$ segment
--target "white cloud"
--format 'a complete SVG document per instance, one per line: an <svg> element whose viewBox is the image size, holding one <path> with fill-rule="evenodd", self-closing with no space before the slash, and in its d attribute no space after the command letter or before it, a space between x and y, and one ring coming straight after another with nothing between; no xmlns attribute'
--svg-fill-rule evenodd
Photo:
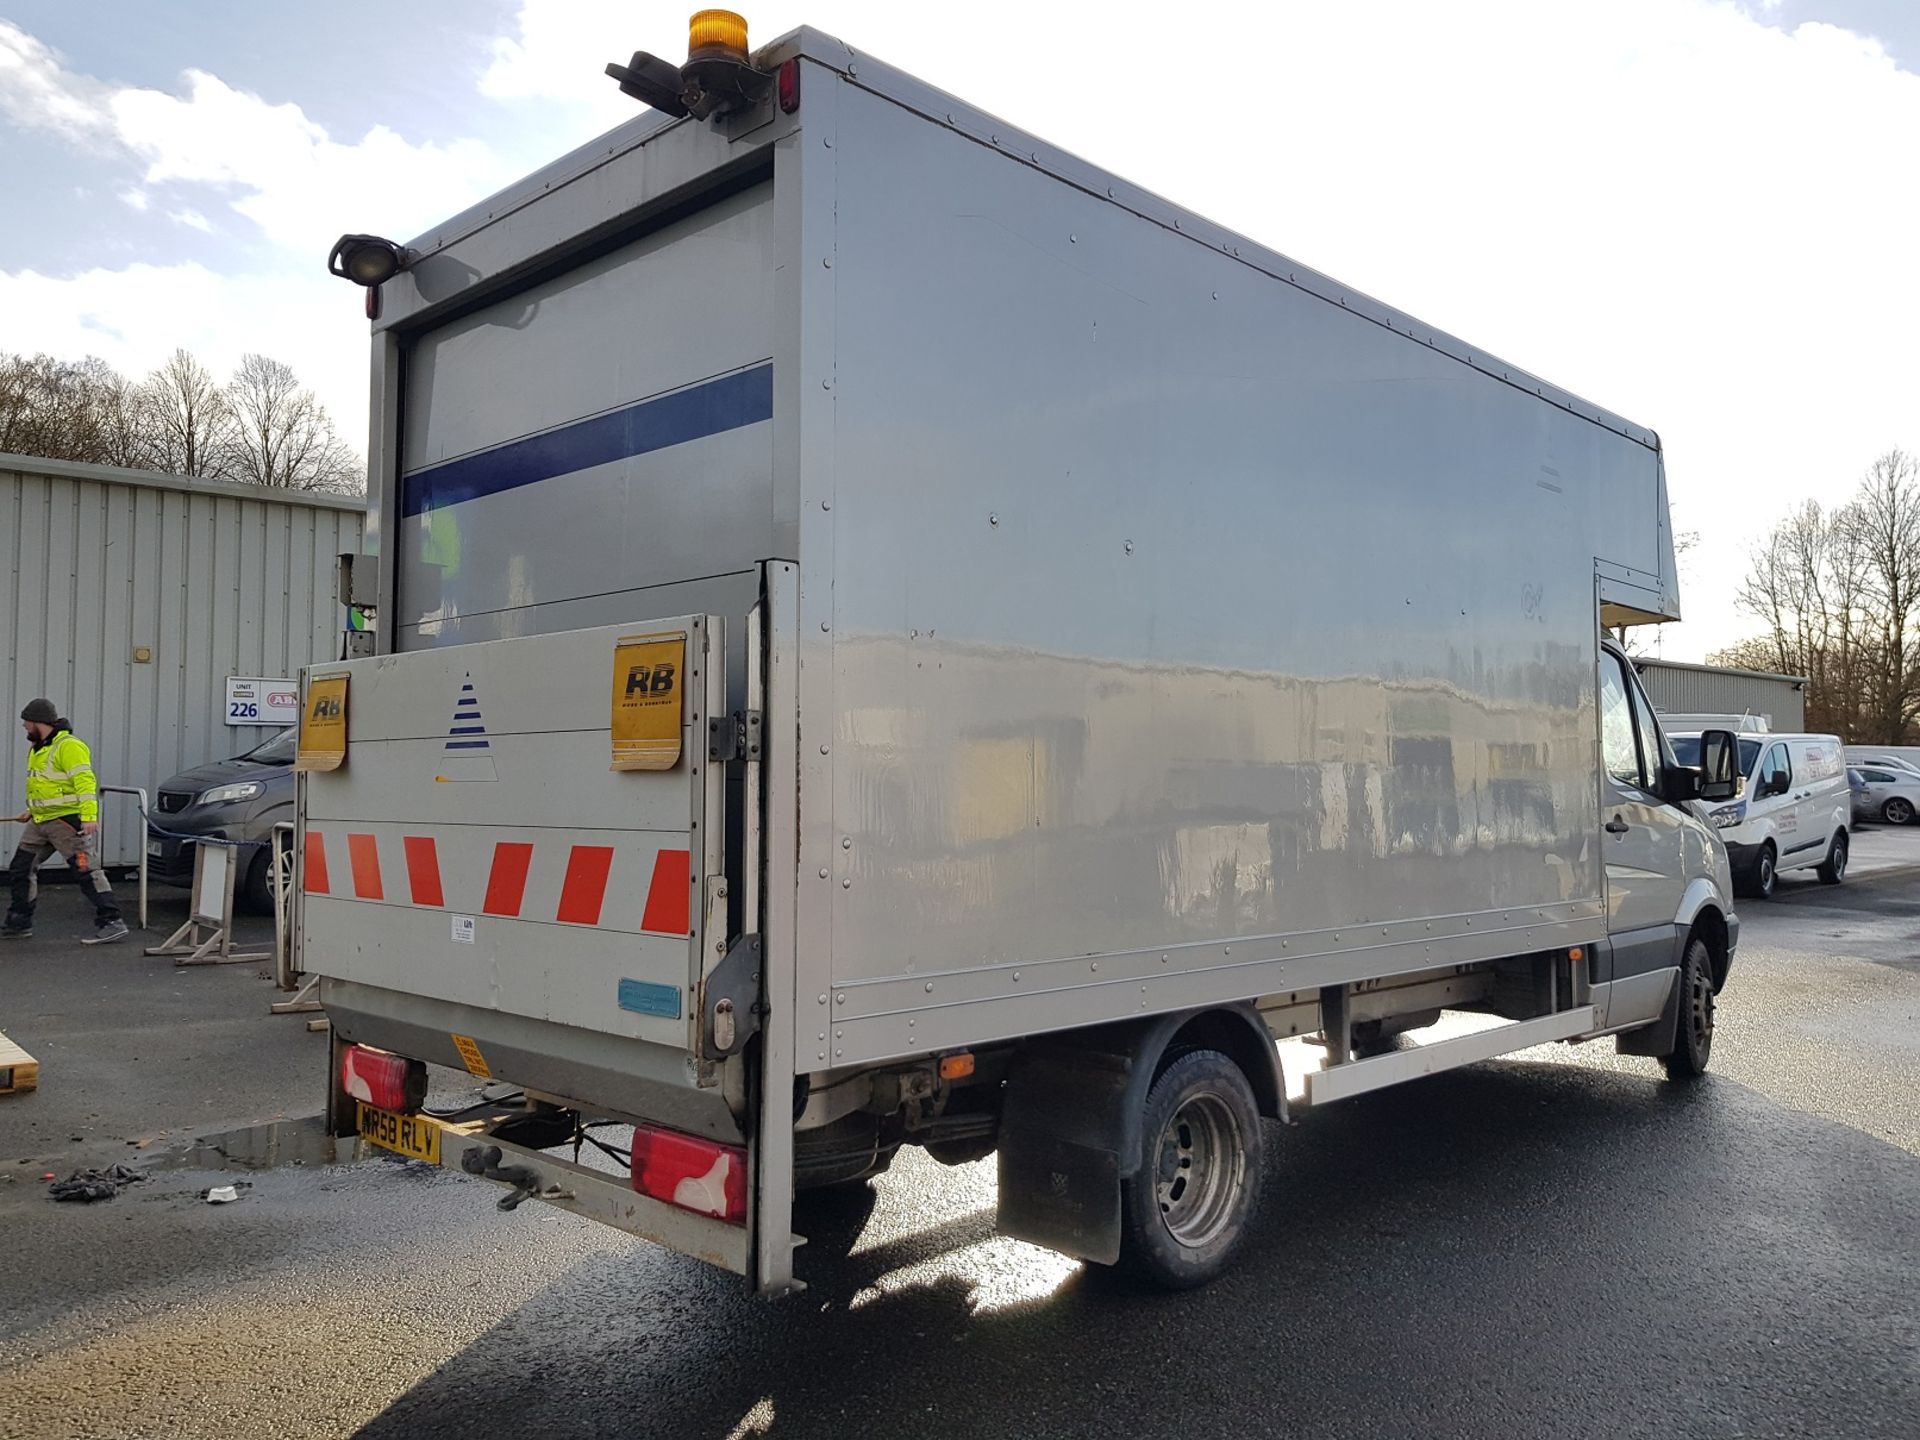
<svg viewBox="0 0 1920 1440"><path fill-rule="evenodd" d="M110 86L74 70L48 47L15 26L0 21L0 116L18 128L47 132L137 167L139 181L117 192L129 210L207 234L216 228L201 205L224 202L268 243L244 271L218 276L201 264L94 269L68 276L0 271L0 301L8 348L76 356L96 353L130 374L142 374L178 346L186 346L223 374L249 349L288 361L323 399L350 437L365 433L367 341L360 293L323 274L327 246L344 230L375 230L406 237L482 197L508 178L501 160L480 142L413 143L385 125L375 125L355 144L334 139L296 104L269 102L197 69L184 74L180 92ZM137 241L139 220L125 215L116 227Z"/></svg>
<svg viewBox="0 0 1920 1440"><path fill-rule="evenodd" d="M293 103L273 103L196 69L183 75L184 94L144 88L114 88L72 70L50 49L16 27L0 21L0 111L18 125L118 149L144 162L144 187L196 187L215 191L274 242L304 250L318 261L333 238L350 227L411 234L487 193L508 178L501 160L477 140L412 144L385 125L374 125L357 144L337 141Z"/></svg>
<svg viewBox="0 0 1920 1440"><path fill-rule="evenodd" d="M94 268L65 278L28 271L0 274L0 314L6 315L6 349L76 358L95 354L130 376L142 377L176 348L184 345L224 378L247 351L258 351L286 361L314 388L355 446L364 446L368 344L359 294L313 267L305 278L276 273L221 275L198 263L156 265L142 262L120 269Z"/></svg>
<svg viewBox="0 0 1920 1440"><path fill-rule="evenodd" d="M65 72L54 52L30 34L5 21L0 21L0 113L24 128L52 129L76 140L98 138L106 129L101 104L107 88Z"/></svg>

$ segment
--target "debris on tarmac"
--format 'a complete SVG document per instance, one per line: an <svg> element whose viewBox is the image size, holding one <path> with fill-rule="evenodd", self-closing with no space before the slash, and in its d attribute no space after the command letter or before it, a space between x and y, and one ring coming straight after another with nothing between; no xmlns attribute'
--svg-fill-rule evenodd
<svg viewBox="0 0 1920 1440"><path fill-rule="evenodd" d="M125 1186L145 1180L145 1176L124 1165L117 1164L103 1170L93 1169L76 1171L66 1180L49 1185L49 1195L54 1201L86 1202L113 1199Z"/></svg>
<svg viewBox="0 0 1920 1440"><path fill-rule="evenodd" d="M201 1193L203 1198L208 1204L230 1204L241 1198L241 1193L252 1188L250 1182L237 1182L233 1184L213 1187Z"/></svg>

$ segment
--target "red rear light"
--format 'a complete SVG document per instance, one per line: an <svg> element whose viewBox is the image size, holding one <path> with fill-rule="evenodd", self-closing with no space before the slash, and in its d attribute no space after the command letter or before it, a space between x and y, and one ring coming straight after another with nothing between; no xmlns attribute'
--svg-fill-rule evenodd
<svg viewBox="0 0 1920 1440"><path fill-rule="evenodd" d="M418 1110L424 1102L427 1086L426 1065L422 1062L361 1045L350 1045L342 1052L340 1082L342 1090L354 1099L381 1109L403 1113Z"/></svg>
<svg viewBox="0 0 1920 1440"><path fill-rule="evenodd" d="M634 1190L675 1206L742 1225L747 1219L746 1150L664 1129L635 1126L631 1149L631 1179Z"/></svg>
<svg viewBox="0 0 1920 1440"><path fill-rule="evenodd" d="M800 103L800 75L798 59L789 59L780 66L777 75L777 88L779 108L784 114L796 113Z"/></svg>

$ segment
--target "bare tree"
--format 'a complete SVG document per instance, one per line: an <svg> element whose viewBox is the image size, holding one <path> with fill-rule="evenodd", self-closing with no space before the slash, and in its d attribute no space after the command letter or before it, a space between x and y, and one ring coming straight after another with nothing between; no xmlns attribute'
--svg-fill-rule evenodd
<svg viewBox="0 0 1920 1440"><path fill-rule="evenodd" d="M151 427L154 467L176 475L223 477L227 471L233 416L224 392L206 367L186 349L179 349L149 376L140 391Z"/></svg>
<svg viewBox="0 0 1920 1440"><path fill-rule="evenodd" d="M246 354L225 393L233 423L228 436L229 468L232 478L273 488L348 493L360 491L362 481L358 457L338 436L330 416L311 391L302 387L290 366L260 354Z"/></svg>
<svg viewBox="0 0 1920 1440"><path fill-rule="evenodd" d="M1867 620L1880 650L1868 700L1876 733L1868 738L1883 743L1897 743L1920 714L1920 470L1913 457L1896 448L1874 461L1849 512L1848 528L1864 564L1863 588Z"/></svg>
<svg viewBox="0 0 1920 1440"><path fill-rule="evenodd" d="M31 357L0 354L0 451L79 461L102 461L111 448L104 438L103 400L115 385L125 383L106 363L93 357L78 363L58 360L42 353Z"/></svg>
<svg viewBox="0 0 1920 1440"><path fill-rule="evenodd" d="M1896 449L1875 461L1850 503L1826 513L1812 500L1787 518L1755 550L1749 572L1738 593L1739 604L1765 622L1767 633L1718 654L1716 660L1808 677L1808 724L1862 742L1903 743L1920 721L1920 470L1912 457Z"/></svg>

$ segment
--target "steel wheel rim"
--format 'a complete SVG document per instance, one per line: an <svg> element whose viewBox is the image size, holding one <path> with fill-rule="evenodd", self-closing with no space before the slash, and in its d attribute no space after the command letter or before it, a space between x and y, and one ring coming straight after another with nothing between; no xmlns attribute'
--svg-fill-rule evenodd
<svg viewBox="0 0 1920 1440"><path fill-rule="evenodd" d="M1689 999L1689 1021L1696 1055L1704 1056L1710 1048L1715 1023L1715 1001L1710 975L1705 968L1696 964L1692 969Z"/></svg>
<svg viewBox="0 0 1920 1440"><path fill-rule="evenodd" d="M1845 839L1841 838L1835 844L1831 863L1836 877L1844 876L1848 859L1848 845Z"/></svg>
<svg viewBox="0 0 1920 1440"><path fill-rule="evenodd" d="M1901 798L1897 797L1888 801L1885 807L1885 817L1890 823L1904 825L1912 819L1914 811L1911 803Z"/></svg>
<svg viewBox="0 0 1920 1440"><path fill-rule="evenodd" d="M1188 1097L1169 1120L1159 1138L1156 1155L1155 1195L1163 1223L1176 1243L1197 1249L1218 1238L1230 1226L1245 1179L1245 1151L1236 1114L1222 1098L1209 1092Z"/></svg>
<svg viewBox="0 0 1920 1440"><path fill-rule="evenodd" d="M1760 892L1768 895L1773 890L1775 875L1775 865L1770 853L1763 852L1760 858L1758 880Z"/></svg>

